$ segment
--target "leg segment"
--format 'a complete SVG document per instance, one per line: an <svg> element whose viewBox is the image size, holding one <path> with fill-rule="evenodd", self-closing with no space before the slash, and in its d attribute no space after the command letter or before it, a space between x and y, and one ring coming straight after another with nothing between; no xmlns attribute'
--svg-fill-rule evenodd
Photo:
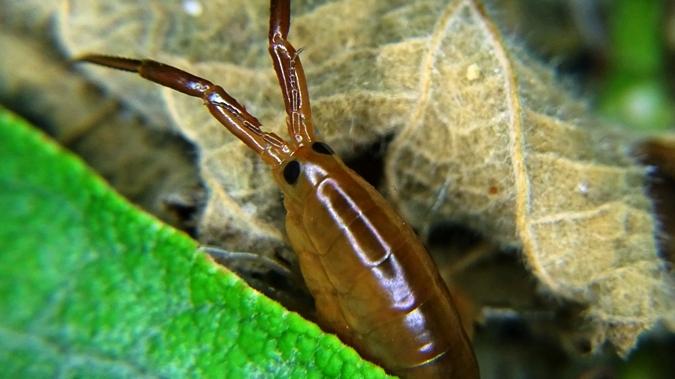
<svg viewBox="0 0 675 379"><path fill-rule="evenodd" d="M168 65L150 60L140 60L100 55L87 55L77 60L122 70L137 73L144 78L188 95L201 98L213 116L233 134L262 157L265 162L272 164L279 164L288 156L290 151L286 142L274 133L268 133L261 130L261 123L221 87L213 84L209 81Z"/></svg>
<svg viewBox="0 0 675 379"><path fill-rule="evenodd" d="M292 45L287 40L290 24L290 0L271 0L269 39L269 52L272 58L276 74L281 87L286 109L288 130L294 145L299 146L308 144L315 139L312 123L308 91L305 77L298 53Z"/></svg>

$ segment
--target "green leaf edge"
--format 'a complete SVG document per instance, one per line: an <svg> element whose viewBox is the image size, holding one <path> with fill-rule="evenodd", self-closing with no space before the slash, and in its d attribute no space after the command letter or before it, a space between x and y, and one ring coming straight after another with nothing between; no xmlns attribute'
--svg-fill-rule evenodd
<svg viewBox="0 0 675 379"><path fill-rule="evenodd" d="M334 336L323 333L316 325L285 309L248 286L234 274L210 261L197 247L197 243L186 235L164 224L130 204L73 154L66 151L28 123L0 107L0 200L32 209L48 206L49 198L65 201L65 206L94 204L104 222L98 225L88 220L72 228L99 228L112 239L103 242L106 255L93 265L114 266L131 255L142 266L146 257L163 258L149 263L161 267L169 289L188 296L193 308L186 326L204 328L199 331L203 341L185 347L178 340L171 344L172 329L150 348L148 356L138 356L134 349L144 350L133 342L125 341L120 345L133 350L126 353L114 347L116 333L135 327L134 323L125 323L123 318L104 325L112 329L101 330L100 318L76 318L91 313L91 309L72 310L80 302L66 300L55 321L43 314L23 314L31 306L32 294L50 271L65 270L70 267L39 267L36 272L14 268L29 267L25 262L37 258L49 261L55 255L44 255L60 247L49 245L54 241L22 232L27 220L5 215L0 234L0 367L12 377L120 377L310 377L354 377L373 378L388 377L381 368L361 359L354 350L344 345ZM233 333L245 334L224 352L209 352L204 346L214 343L213 351ZM138 228L138 240L117 242L113 238L119 235L121 226ZM235 326L224 307L233 305L244 310ZM155 325L155 333L162 334L163 328L176 328L184 319ZM34 190L44 202L32 203L26 200ZM61 287L55 286L40 289L58 295ZM80 320L98 320L99 325L82 325ZM135 284L140 286L153 278L141 276ZM43 307L50 307L55 299L45 297ZM198 320L201 310L206 311L206 320ZM199 364L206 357L211 358L212 364ZM178 287L180 281L187 281L189 288ZM58 256L58 261L69 262L67 256ZM213 314L221 315L221 320L209 319ZM112 280L129 280L129 278L104 278ZM88 286L95 287L100 282L92 281ZM80 329L91 332L82 337ZM11 191L22 187L28 191ZM121 309L115 317L126 313Z"/></svg>

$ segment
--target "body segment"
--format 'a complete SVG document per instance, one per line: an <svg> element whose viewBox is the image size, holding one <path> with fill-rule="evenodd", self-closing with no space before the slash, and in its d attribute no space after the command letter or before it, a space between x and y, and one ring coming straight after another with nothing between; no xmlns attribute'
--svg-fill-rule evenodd
<svg viewBox="0 0 675 379"><path fill-rule="evenodd" d="M475 378L478 374L475 358L447 289L430 257L409 226L393 210L378 192L351 170L336 155L320 154L308 147L297 151L293 158L301 166L301 173L293 186L298 196L285 196L286 226L289 239L298 256L303 276L316 301L319 320L324 328L334 332L357 349L365 357L396 373L411 377L436 377ZM276 173L276 177L282 188L289 186L282 174ZM430 375L435 369L439 375Z"/></svg>

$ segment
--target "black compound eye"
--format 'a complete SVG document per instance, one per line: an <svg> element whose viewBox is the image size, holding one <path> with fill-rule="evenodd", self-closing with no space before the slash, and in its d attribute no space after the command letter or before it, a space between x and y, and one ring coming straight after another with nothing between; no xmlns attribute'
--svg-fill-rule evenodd
<svg viewBox="0 0 675 379"><path fill-rule="evenodd" d="M323 154L330 155L334 154L334 151L326 144L322 142L314 142L311 147L315 152Z"/></svg>
<svg viewBox="0 0 675 379"><path fill-rule="evenodd" d="M292 185L296 183L299 177L300 173L300 164L297 160L292 160L284 167L283 174L284 178L287 183Z"/></svg>

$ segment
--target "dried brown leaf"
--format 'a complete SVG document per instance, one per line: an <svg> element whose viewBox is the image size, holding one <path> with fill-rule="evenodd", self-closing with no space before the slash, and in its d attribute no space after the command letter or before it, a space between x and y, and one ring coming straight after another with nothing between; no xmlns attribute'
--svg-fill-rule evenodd
<svg viewBox="0 0 675 379"><path fill-rule="evenodd" d="M59 7L60 1L12 0L0 0L0 91L0 103L42 127L54 138L69 149L82 156L121 193L168 223L185 225L191 222L167 208L166 201L182 190L194 194L199 182L191 157L185 154L183 141L149 130L137 117L133 117L121 107L119 102L106 97L94 86L75 70L55 44L50 21Z"/></svg>
<svg viewBox="0 0 675 379"><path fill-rule="evenodd" d="M654 138L642 141L636 150L636 154L644 164L650 165L653 170L652 174L654 178L649 185L649 193L655 204L658 204L656 211L662 234L663 234L660 249L665 259L669 261L671 265L675 265L675 134L671 133Z"/></svg>
<svg viewBox="0 0 675 379"><path fill-rule="evenodd" d="M555 295L589 305L585 315L603 327L599 329L621 352L629 351L640 333L670 311L672 302L671 283L656 252L655 229L650 203L644 194L645 171L627 153L629 141L611 133L587 115L583 106L572 101L554 81L551 72L507 44L480 8L472 2L453 2L436 22L420 72L421 89L411 117L392 143L387 162L388 189L399 204L417 226L451 217L471 226L502 243L522 246L529 267L546 289Z"/></svg>
<svg viewBox="0 0 675 379"><path fill-rule="evenodd" d="M294 1L292 42L305 49L302 56L308 74L316 123L325 139L343 153L391 134L395 135L386 158L386 192L413 225L423 229L439 220L453 220L469 226L503 245L522 246L528 266L549 294L588 305L586 315L600 344L606 337L623 353L633 345L637 336L666 314L672 302L671 284L656 253L651 205L644 193L645 171L627 154L629 140L609 132L555 82L552 72L506 42L474 0L428 0L414 1ZM65 44L74 55L87 52L150 57L174 64L220 83L261 119L268 129L283 135L282 105L266 52L267 1L203 1L200 15L188 14L180 1L102 2L71 0L63 7L59 21ZM201 223L202 239L223 242L230 247L268 253L284 246L279 195L261 162L212 121L198 101L142 82L137 77L93 69L98 79L153 118L170 120L201 149L201 173L211 192Z"/></svg>

